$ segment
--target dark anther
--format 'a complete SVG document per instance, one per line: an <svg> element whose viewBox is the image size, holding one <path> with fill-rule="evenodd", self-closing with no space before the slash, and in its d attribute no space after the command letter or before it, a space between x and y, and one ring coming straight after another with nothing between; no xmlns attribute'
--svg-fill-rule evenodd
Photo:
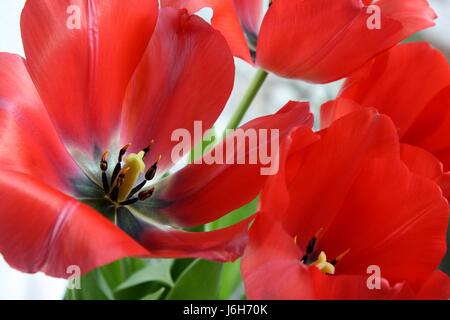
<svg viewBox="0 0 450 320"><path fill-rule="evenodd" d="M152 188L147 190L141 191L138 195L138 199L141 201L143 201L152 196L153 192L154 192L154 188Z"/></svg>
<svg viewBox="0 0 450 320"><path fill-rule="evenodd" d="M127 151L128 149L131 145L130 143L126 145L121 149L120 148L118 159L119 164L121 162L122 162L123 157Z"/></svg>
<svg viewBox="0 0 450 320"><path fill-rule="evenodd" d="M117 164L116 164L111 177L111 183L113 184L117 177L121 169L122 169L121 164L123 157L131 145L130 143L121 148L119 152L118 160Z"/></svg>
<svg viewBox="0 0 450 320"><path fill-rule="evenodd" d="M145 174L145 180L149 181L153 179L155 176L157 169L157 162L155 162L147 171Z"/></svg>
<svg viewBox="0 0 450 320"><path fill-rule="evenodd" d="M302 262L306 263L308 259L309 255L311 255L313 252L317 242L317 240L323 229L321 227L312 238L307 245L306 249L306 253L301 259Z"/></svg>
<svg viewBox="0 0 450 320"><path fill-rule="evenodd" d="M306 249L306 253L307 255L311 254L314 250L315 245L317 240L318 239L314 236L309 242Z"/></svg>
<svg viewBox="0 0 450 320"><path fill-rule="evenodd" d="M108 164L107 159L109 152L107 151L105 151L102 155L100 162L100 168L102 172L102 182L105 193L108 193L109 191L109 184L106 172L108 169Z"/></svg>
<svg viewBox="0 0 450 320"><path fill-rule="evenodd" d="M132 198L130 199L129 199L125 201L119 203L119 205L126 206L126 205L130 205L135 203L140 199L136 198Z"/></svg>
<svg viewBox="0 0 450 320"><path fill-rule="evenodd" d="M306 253L301 259L302 262L306 263L308 259L309 255L313 253L315 245L317 240L316 236L314 236L309 242L306 249Z"/></svg>
<svg viewBox="0 0 450 320"><path fill-rule="evenodd" d="M150 144L142 150L144 153L143 159L144 158L145 158L146 155L150 152L151 148L154 143L153 139Z"/></svg>
<svg viewBox="0 0 450 320"><path fill-rule="evenodd" d="M301 262L306 263L308 256L306 253L301 259Z"/></svg>
<svg viewBox="0 0 450 320"><path fill-rule="evenodd" d="M102 155L100 162L100 167L101 171L106 172L108 168L108 164L107 159L109 152L107 151L105 151Z"/></svg>

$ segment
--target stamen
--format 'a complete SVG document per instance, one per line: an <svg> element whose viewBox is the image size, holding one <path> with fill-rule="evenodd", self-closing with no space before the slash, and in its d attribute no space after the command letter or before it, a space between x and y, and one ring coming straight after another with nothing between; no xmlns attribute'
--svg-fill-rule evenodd
<svg viewBox="0 0 450 320"><path fill-rule="evenodd" d="M347 250L340 254L334 259L330 262L333 265L335 265L347 255L350 251L350 249L347 249Z"/></svg>
<svg viewBox="0 0 450 320"><path fill-rule="evenodd" d="M106 150L102 155L100 162L100 168L102 172L102 183L105 193L109 193L109 185L108 178L106 172L108 168L108 165L107 158L109 154L108 150L107 152Z"/></svg>
<svg viewBox="0 0 450 320"><path fill-rule="evenodd" d="M131 198L133 196L144 187L147 182L145 179L144 181L143 181L131 190L130 195L129 193L128 198Z"/></svg>
<svg viewBox="0 0 450 320"><path fill-rule="evenodd" d="M111 178L111 182L113 185L118 175L121 170L121 164L122 163L118 162L115 167L112 174Z"/></svg>
<svg viewBox="0 0 450 320"><path fill-rule="evenodd" d="M140 201L144 201L148 198L151 197L154 191L154 188L153 188L146 190L142 191L138 194L138 198Z"/></svg>
<svg viewBox="0 0 450 320"><path fill-rule="evenodd" d="M306 254L302 257L301 261L304 262L306 262L310 254L311 255L313 253L317 240L322 232L324 228L320 228L309 242L306 249Z"/></svg>
<svg viewBox="0 0 450 320"><path fill-rule="evenodd" d="M120 149L118 159L119 164L121 161L122 163L122 159L125 154L130 146L131 146L131 143L128 143L128 144L124 146L124 147Z"/></svg>
<svg viewBox="0 0 450 320"><path fill-rule="evenodd" d="M113 189L111 192L111 200L116 201L118 200L118 198L121 187L123 184L125 180L127 174L130 169L131 168L125 168L121 170L118 176Z"/></svg>
<svg viewBox="0 0 450 320"><path fill-rule="evenodd" d="M111 183L114 184L115 180L116 180L117 176L122 168L121 164L123 157L131 145L131 143L128 143L128 144L121 148L119 152L118 159L118 161L113 171L111 179Z"/></svg>
<svg viewBox="0 0 450 320"><path fill-rule="evenodd" d="M144 157L145 159L145 156L150 152L152 145L153 147L154 141L155 140L152 140L149 145L142 150L144 153L143 159Z"/></svg>
<svg viewBox="0 0 450 320"><path fill-rule="evenodd" d="M159 162L161 158L161 154L156 161L148 170L145 175L145 179L148 181L152 180L155 176L156 174L158 162Z"/></svg>
<svg viewBox="0 0 450 320"><path fill-rule="evenodd" d="M145 173L145 164L143 160L146 154L150 152L151 148L154 143L153 139L149 145L137 154L132 153L124 157L131 145L130 143L121 148L118 155L118 161L113 170L110 181L108 181L107 170L108 172L108 164L107 160L109 153L107 150L102 155L100 162L100 168L102 172L102 181L105 194L108 195L110 200L120 205L130 205L138 201L143 201L153 195L154 188L138 192L145 187L146 183L155 177L157 170L158 163L162 157L160 155L154 163ZM144 173L145 180L140 183L136 186L134 186L140 175ZM139 192L138 197L133 197L133 195Z"/></svg>
<svg viewBox="0 0 450 320"><path fill-rule="evenodd" d="M109 152L107 151L105 151L102 155L100 162L100 167L101 171L105 172L106 170L107 172L108 167L107 156L108 158Z"/></svg>

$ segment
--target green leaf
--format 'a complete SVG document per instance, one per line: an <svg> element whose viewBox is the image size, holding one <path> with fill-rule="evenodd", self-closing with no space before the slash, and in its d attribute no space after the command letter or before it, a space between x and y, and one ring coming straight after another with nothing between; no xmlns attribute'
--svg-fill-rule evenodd
<svg viewBox="0 0 450 320"><path fill-rule="evenodd" d="M160 288L160 289L153 293L151 293L141 298L140 300L158 300L163 294L165 290L165 288Z"/></svg>
<svg viewBox="0 0 450 320"><path fill-rule="evenodd" d="M168 286L173 286L173 282L170 270L174 260L167 259L169 260L160 259L162 260L151 260L147 266L139 270L133 274L116 288L116 291L127 289L131 287L139 285L143 283L150 282L154 281L162 283Z"/></svg>
<svg viewBox="0 0 450 320"><path fill-rule="evenodd" d="M220 281L220 291L219 298L222 300L233 299L237 299L240 293L242 286L242 279L240 271L240 260L233 262L224 264L222 274Z"/></svg>
<svg viewBox="0 0 450 320"><path fill-rule="evenodd" d="M98 300L115 299L119 298L114 293L114 288L115 288L132 274L146 265L146 260L130 258L126 258L112 263L92 271L90 273L86 274L81 277L81 288L72 290L68 289L65 295L65 299L90 300Z"/></svg>
<svg viewBox="0 0 450 320"><path fill-rule="evenodd" d="M222 264L208 261L206 260L198 260L193 263L182 273L167 297L168 300L214 300L219 298L219 293L220 279L222 271Z"/></svg>
<svg viewBox="0 0 450 320"><path fill-rule="evenodd" d="M186 258L182 259L175 259L171 270L172 279L174 279L174 281L177 281L183 272L194 262L195 262L195 259L189 258ZM205 230L200 230L203 231Z"/></svg>
<svg viewBox="0 0 450 320"><path fill-rule="evenodd" d="M96 269L94 272L96 277L96 281L98 285L98 286L104 295L110 300L115 300L114 295L110 287L105 278L101 269Z"/></svg>

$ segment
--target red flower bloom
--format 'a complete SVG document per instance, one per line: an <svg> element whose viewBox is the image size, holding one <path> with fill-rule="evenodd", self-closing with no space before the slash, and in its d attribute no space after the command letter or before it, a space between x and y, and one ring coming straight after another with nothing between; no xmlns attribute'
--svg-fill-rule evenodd
<svg viewBox="0 0 450 320"><path fill-rule="evenodd" d="M215 232L187 232L178 228L196 226L212 221L256 197L264 180L256 165L192 165L165 179L164 174L173 165L170 154L175 142L171 141L171 133L178 128L191 129L195 120L202 120L205 130L212 126L226 102L233 85L234 71L232 56L223 37L200 18L169 8L158 12L157 0L105 1L61 0L28 0L21 21L26 60L6 53L0 53L0 191L2 202L0 210L0 251L12 266L26 272L43 271L52 276L65 277L67 265L78 265L83 272L126 256L167 257L199 257L218 260L230 260L240 255L245 244L248 220ZM311 126L312 119L306 105L291 103L275 115L254 120L245 126L251 128L286 128L280 139L293 127L304 124ZM80 10L80 28L68 28L66 9L76 4ZM142 183L134 186L140 176Z"/></svg>
<svg viewBox="0 0 450 320"><path fill-rule="evenodd" d="M398 46L394 48L370 62L351 76L345 83L337 100L327 103L321 107L321 127L326 127L334 120L344 115L364 107L376 108L380 112L390 116L398 129L400 140L403 144L402 149L404 160L414 165L414 170L426 175L435 180L440 184L446 196L450 197L450 173L444 173L450 170L450 140L446 138L450 133L450 66L442 54L425 43L411 43ZM430 161L434 156L439 160ZM411 158L411 152L416 155ZM417 147L425 149L419 151Z"/></svg>
<svg viewBox="0 0 450 320"><path fill-rule="evenodd" d="M411 171L401 159L397 133L390 119L369 109L365 109L337 120L328 128L317 133L320 140L306 147L299 147L300 139L293 137L285 169L275 176L269 178L261 196L261 210L250 230L250 240L242 261L242 269L246 291L249 299L354 299L391 298L402 299L417 298L422 299L450 297L450 282L448 277L440 271L435 271L446 250L446 232L448 220L448 206L439 189L432 181ZM379 289L369 290L367 270L369 266L379 267L381 279Z"/></svg>
<svg viewBox="0 0 450 320"><path fill-rule="evenodd" d="M274 0L263 19L262 18L262 0L162 0L162 5L180 8L185 7L192 13L204 7L211 7L214 11L212 25L224 34L234 55L251 62L249 50L243 31L244 29L251 50L256 50L256 64L265 69L286 77L321 83L330 82L344 77L358 68L370 59L388 49L418 31L432 26L436 16L426 0L382 0L375 3L377 9L369 7L372 1L350 0L341 1L327 0ZM261 29L257 30L262 19Z"/></svg>

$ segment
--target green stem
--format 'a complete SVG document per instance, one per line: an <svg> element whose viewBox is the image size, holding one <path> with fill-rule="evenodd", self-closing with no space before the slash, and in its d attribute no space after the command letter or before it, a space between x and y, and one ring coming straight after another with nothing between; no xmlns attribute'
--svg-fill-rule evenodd
<svg viewBox="0 0 450 320"><path fill-rule="evenodd" d="M226 129L236 129L239 125L254 99L261 88L268 75L266 71L259 69L256 73L242 100L241 101L232 117L227 125Z"/></svg>

